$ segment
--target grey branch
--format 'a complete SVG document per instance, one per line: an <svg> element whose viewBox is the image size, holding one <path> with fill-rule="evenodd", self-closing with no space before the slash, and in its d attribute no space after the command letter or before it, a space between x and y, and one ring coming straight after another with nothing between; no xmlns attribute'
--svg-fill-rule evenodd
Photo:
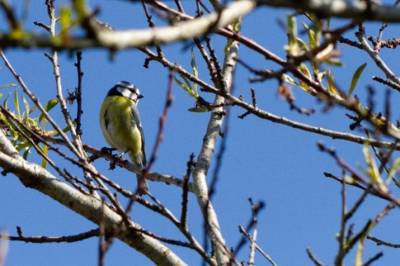
<svg viewBox="0 0 400 266"><path fill-rule="evenodd" d="M179 23L173 26L163 27L159 27L151 29L139 30L113 31L100 31L98 37L99 42L104 46L117 48L118 49L129 47L142 47L151 44L173 43L178 41L191 39L202 35L206 33L226 26L231 23L236 19L248 13L256 7L256 2L251 0L243 0L230 3L220 12L214 12L209 15L192 20Z"/></svg>
<svg viewBox="0 0 400 266"><path fill-rule="evenodd" d="M256 6L256 1L252 0L241 0L230 3L220 11L215 11L208 15L188 21L181 22L171 26L142 29L126 30L102 30L100 29L96 31L96 39L86 37L80 38L70 38L70 40L63 42L57 42L53 39L47 36L40 36L32 34L28 34L26 38L16 40L10 39L9 35L0 34L0 47L11 47L16 46L28 48L35 47L39 47L43 48L48 47L59 49L81 49L99 47L114 49L121 49L142 47L161 44L171 43L194 38L215 31L228 25L238 18L252 11Z"/></svg>
<svg viewBox="0 0 400 266"><path fill-rule="evenodd" d="M193 174L193 188L206 220L208 224L212 242L216 252L218 264L227 264L229 260L228 252L225 246L225 242L219 224L217 215L209 197L209 193L206 178L207 174L214 152L217 139L219 135L224 118L221 114L225 109L222 107L217 107L211 114L201 148ZM228 42L226 46L226 53L224 61L223 80L217 80L214 82L219 91L230 91L232 86L233 74L235 68L236 62L235 58L237 57L239 43L235 41L231 43ZM214 106L223 106L225 102L225 98L219 95L215 95Z"/></svg>
<svg viewBox="0 0 400 266"><path fill-rule="evenodd" d="M52 198L67 207L97 224L103 223L107 231L113 232L115 227L121 225L121 216L93 196L86 195L77 190L65 183L59 180L45 169L36 164L25 161L17 152L2 130L0 130L0 165L5 171L14 173L25 186L36 190ZM146 235L138 231L142 228L137 224L130 222L131 227L135 229L133 235L131 230L120 230L117 237L130 246L142 253L158 265L187 265L174 252L157 240Z"/></svg>
<svg viewBox="0 0 400 266"><path fill-rule="evenodd" d="M360 30L356 34L357 37L361 46L368 54L374 61L379 68L384 72L386 76L390 81L395 83L398 86L400 84L400 80L384 61L382 59L378 53L370 46L365 36L364 26L360 26Z"/></svg>
<svg viewBox="0 0 400 266"><path fill-rule="evenodd" d="M239 231L246 237L260 254L273 266L278 266L278 264L273 260L271 256L264 251L255 241L255 240L253 241L252 237L241 224L239 227Z"/></svg>
<svg viewBox="0 0 400 266"><path fill-rule="evenodd" d="M291 127L316 134L329 137L333 139L338 139L360 144L368 143L373 146L383 148L391 148L394 146L396 150L400 150L400 145L395 143L396 142L382 141L376 139L333 130L311 125L288 119L288 118L274 114L253 106L252 104L245 101L228 93L221 92L216 88L196 77L178 65L173 63L165 58L161 58L147 49L143 49L142 51L155 60L172 70L176 71L192 81L198 84L207 92L223 96L233 105L239 106L260 118L276 123Z"/></svg>
<svg viewBox="0 0 400 266"><path fill-rule="evenodd" d="M257 229L254 229L253 234L254 235L250 236L250 240L249 238L250 244L250 250L248 262L248 266L254 266L255 264L256 245L257 237Z"/></svg>
<svg viewBox="0 0 400 266"><path fill-rule="evenodd" d="M314 13L326 17L335 17L352 19L356 18L363 21L370 20L388 22L400 22L400 7L391 5L383 5L377 4L372 1L360 1L338 0L304 0L300 1L286 0L258 0L259 4L277 7L281 7L294 8L302 11Z"/></svg>

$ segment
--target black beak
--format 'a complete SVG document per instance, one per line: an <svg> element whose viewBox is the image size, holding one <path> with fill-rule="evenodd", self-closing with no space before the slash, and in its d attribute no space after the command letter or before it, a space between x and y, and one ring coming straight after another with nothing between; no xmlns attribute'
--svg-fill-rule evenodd
<svg viewBox="0 0 400 266"><path fill-rule="evenodd" d="M140 95L137 96L138 99L144 98L144 96L140 94Z"/></svg>

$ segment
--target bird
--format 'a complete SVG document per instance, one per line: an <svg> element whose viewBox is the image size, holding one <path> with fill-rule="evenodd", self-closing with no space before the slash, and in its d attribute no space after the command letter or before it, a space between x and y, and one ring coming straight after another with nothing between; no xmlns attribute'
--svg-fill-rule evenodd
<svg viewBox="0 0 400 266"><path fill-rule="evenodd" d="M138 102L143 96L135 85L127 81L120 81L109 90L100 108L100 126L105 139L112 148L122 152L122 154L128 154L132 163L142 171L146 165L145 141L140 116L138 109Z"/></svg>

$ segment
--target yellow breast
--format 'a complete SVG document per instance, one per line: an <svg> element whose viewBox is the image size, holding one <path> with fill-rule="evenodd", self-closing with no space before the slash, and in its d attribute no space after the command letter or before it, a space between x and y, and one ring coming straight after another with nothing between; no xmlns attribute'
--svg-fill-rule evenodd
<svg viewBox="0 0 400 266"><path fill-rule="evenodd" d="M134 121L131 108L134 103L130 99L120 96L110 96L105 99L102 105L100 113L100 122L103 133L107 141L112 147L124 152L129 152L135 155L141 153L142 147L141 133L138 127Z"/></svg>

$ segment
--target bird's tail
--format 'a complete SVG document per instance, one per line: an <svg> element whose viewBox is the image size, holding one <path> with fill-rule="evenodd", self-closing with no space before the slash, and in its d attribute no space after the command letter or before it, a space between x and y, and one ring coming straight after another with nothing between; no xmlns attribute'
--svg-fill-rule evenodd
<svg viewBox="0 0 400 266"><path fill-rule="evenodd" d="M143 156L134 154L131 152L129 152L129 156L131 161L137 168L137 175L136 173L137 181L137 192L142 195L147 193L148 192L148 188L146 180L146 177L147 173L145 173L145 167L144 163Z"/></svg>

